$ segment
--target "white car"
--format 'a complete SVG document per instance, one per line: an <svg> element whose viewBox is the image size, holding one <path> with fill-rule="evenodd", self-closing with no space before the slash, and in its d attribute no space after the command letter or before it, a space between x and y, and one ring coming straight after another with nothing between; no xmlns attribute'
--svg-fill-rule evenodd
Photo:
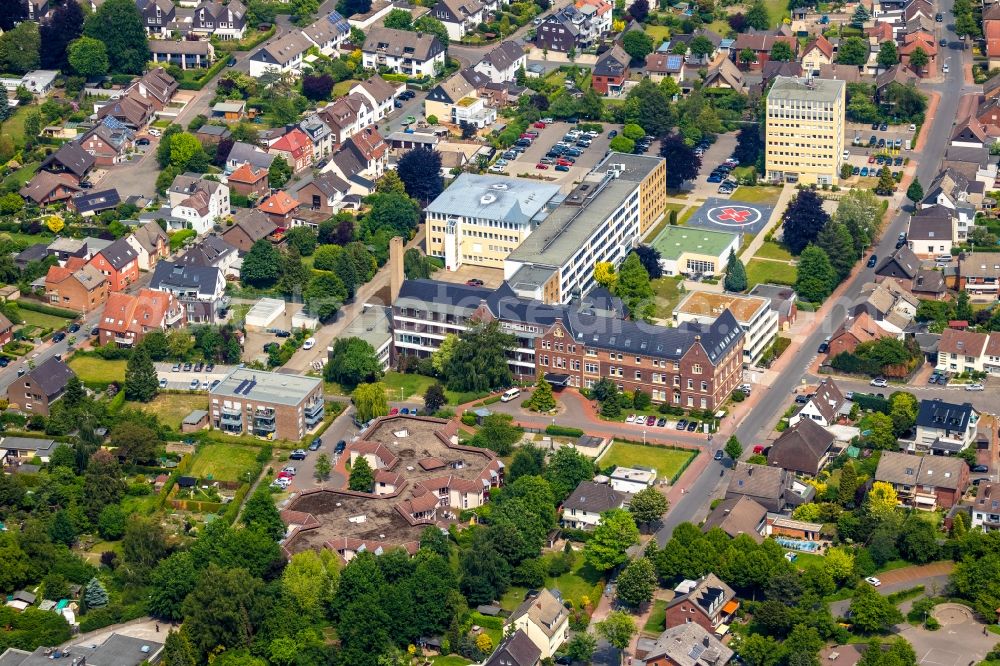
<svg viewBox="0 0 1000 666"><path fill-rule="evenodd" d="M888 386L888 383L886 379L881 377L878 377L870 381L870 386L883 388Z"/></svg>
<svg viewBox="0 0 1000 666"><path fill-rule="evenodd" d="M880 580L876 577L866 577L865 581L875 587L878 587L882 584Z"/></svg>
<svg viewBox="0 0 1000 666"><path fill-rule="evenodd" d="M309 336L303 343L302 347L305 351L311 349L315 346L316 342L315 338Z"/></svg>
<svg viewBox="0 0 1000 666"><path fill-rule="evenodd" d="M291 476L295 476L297 472L296 467L289 465L285 467L280 471L293 475Z"/></svg>
<svg viewBox="0 0 1000 666"><path fill-rule="evenodd" d="M277 487L283 489L287 489L291 484L291 480L287 478L279 478L272 482L272 486Z"/></svg>
<svg viewBox="0 0 1000 666"><path fill-rule="evenodd" d="M504 173L505 171L506 165L495 164L489 167L489 171L496 173Z"/></svg>
<svg viewBox="0 0 1000 666"><path fill-rule="evenodd" d="M636 416L635 414L631 414L626 417L625 422L627 423L631 423L635 422Z"/></svg>
<svg viewBox="0 0 1000 666"><path fill-rule="evenodd" d="M148 134L155 137L159 137L163 134L162 133L159 129L154 128L150 128L149 130L148 128Z"/></svg>
<svg viewBox="0 0 1000 666"><path fill-rule="evenodd" d="M909 127L909 131L911 132L915 132L916 130L916 125L914 124L910 124Z"/></svg>
<svg viewBox="0 0 1000 666"><path fill-rule="evenodd" d="M975 383L967 386L965 389L967 391L984 391L984 385L980 383Z"/></svg>
<svg viewBox="0 0 1000 666"><path fill-rule="evenodd" d="M200 381L197 379L192 379L190 385L190 389L192 390L196 390L198 389L200 385Z"/></svg>

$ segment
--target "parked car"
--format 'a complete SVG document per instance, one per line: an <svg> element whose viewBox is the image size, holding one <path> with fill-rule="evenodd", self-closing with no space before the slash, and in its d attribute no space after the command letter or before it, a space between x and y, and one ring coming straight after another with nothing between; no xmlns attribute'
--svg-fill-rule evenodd
<svg viewBox="0 0 1000 666"><path fill-rule="evenodd" d="M315 346L316 342L315 337L309 337L303 342L302 349L307 350L311 349Z"/></svg>
<svg viewBox="0 0 1000 666"><path fill-rule="evenodd" d="M880 126L880 131L884 132L888 130L888 124L883 122Z"/></svg>
<svg viewBox="0 0 1000 666"><path fill-rule="evenodd" d="M611 139L615 138L618 134L617 130L611 130L607 135L609 139Z"/></svg>
<svg viewBox="0 0 1000 666"><path fill-rule="evenodd" d="M686 419L682 419L680 420L679 420L676 426L677 430L681 431L685 430L688 424L687 420Z"/></svg>
<svg viewBox="0 0 1000 666"><path fill-rule="evenodd" d="M466 281L466 285L476 287L482 287L484 284L483 280L476 278L472 278Z"/></svg>
<svg viewBox="0 0 1000 666"><path fill-rule="evenodd" d="M870 381L870 386L883 388L889 386L886 378L882 377L876 377Z"/></svg>
<svg viewBox="0 0 1000 666"><path fill-rule="evenodd" d="M656 424L657 427L665 427L667 422L667 421L664 417L660 417L662 418L657 419Z"/></svg>
<svg viewBox="0 0 1000 666"><path fill-rule="evenodd" d="M69 326L68 331L70 333L75 333L79 331L80 329L80 324L76 323L74 323Z"/></svg>
<svg viewBox="0 0 1000 666"><path fill-rule="evenodd" d="M289 460L304 460L307 456L307 452L302 449L295 449L289 456Z"/></svg>
<svg viewBox="0 0 1000 666"><path fill-rule="evenodd" d="M969 471L976 473L988 473L989 469L988 465L977 464L972 467Z"/></svg>
<svg viewBox="0 0 1000 666"><path fill-rule="evenodd" d="M535 168L539 170L546 170L548 169L548 165L540 162L538 163L537 163Z"/></svg>
<svg viewBox="0 0 1000 666"><path fill-rule="evenodd" d="M188 372L192 370L193 364L190 362L186 362L183 366L183 371Z"/></svg>
<svg viewBox="0 0 1000 666"><path fill-rule="evenodd" d="M179 372L181 369L181 364L179 363L175 363L172 367L172 371L175 372Z"/></svg>
<svg viewBox="0 0 1000 666"><path fill-rule="evenodd" d="M865 578L866 582L875 587L879 587L882 583L877 577L872 576Z"/></svg>
<svg viewBox="0 0 1000 666"><path fill-rule="evenodd" d="M159 380L159 388L166 388L168 382L166 378L164 377Z"/></svg>
<svg viewBox="0 0 1000 666"><path fill-rule="evenodd" d="M824 341L819 345L818 349L818 353L823 354L825 354L829 352L829 345L828 343Z"/></svg>
<svg viewBox="0 0 1000 666"><path fill-rule="evenodd" d="M195 372L201 372L204 368L204 363L200 361L195 364L195 365L193 369Z"/></svg>
<svg viewBox="0 0 1000 666"><path fill-rule="evenodd" d="M569 166L568 166L564 164L557 164L554 168L555 171L563 172L567 172L570 170Z"/></svg>
<svg viewBox="0 0 1000 666"><path fill-rule="evenodd" d="M189 388L192 390L196 390L200 387L200 383L198 379L192 379Z"/></svg>
<svg viewBox="0 0 1000 666"><path fill-rule="evenodd" d="M723 460L724 455L722 450L721 449L716 451L713 457L714 461L719 461Z"/></svg>
<svg viewBox="0 0 1000 666"><path fill-rule="evenodd" d="M647 426L654 426L657 420L655 416L647 416L645 420Z"/></svg>
<svg viewBox="0 0 1000 666"><path fill-rule="evenodd" d="M346 448L346 440L339 440L335 446L334 451L335 454L339 454L343 453Z"/></svg>
<svg viewBox="0 0 1000 666"><path fill-rule="evenodd" d="M700 424L696 421L690 421L687 425L686 431L691 432L692 432L696 431L699 425Z"/></svg>
<svg viewBox="0 0 1000 666"><path fill-rule="evenodd" d="M809 399L807 395L801 394L795 395L794 402L797 404L804 404L808 403Z"/></svg>
<svg viewBox="0 0 1000 666"><path fill-rule="evenodd" d="M52 341L55 343L61 342L62 340L66 338L66 332L60 331L55 333L52 337Z"/></svg>
<svg viewBox="0 0 1000 666"><path fill-rule="evenodd" d="M208 363L205 367L205 372L210 373L214 371L215 367L214 363Z"/></svg>
<svg viewBox="0 0 1000 666"><path fill-rule="evenodd" d="M209 387L210 390L214 390L221 382L222 381L218 379L214 379L211 383Z"/></svg>
<svg viewBox="0 0 1000 666"><path fill-rule="evenodd" d="M869 258L867 262L867 267L870 268L874 268L877 264L877 255L873 254L869 257Z"/></svg>
<svg viewBox="0 0 1000 666"><path fill-rule="evenodd" d="M964 389L967 391L984 391L984 385L981 383L974 383L969 385Z"/></svg>

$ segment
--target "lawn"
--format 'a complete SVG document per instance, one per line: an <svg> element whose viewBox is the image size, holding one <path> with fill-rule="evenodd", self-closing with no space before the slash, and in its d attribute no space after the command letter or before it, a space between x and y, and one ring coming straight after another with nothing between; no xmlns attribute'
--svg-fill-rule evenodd
<svg viewBox="0 0 1000 666"><path fill-rule="evenodd" d="M199 478L208 478L225 481L239 481L244 473L252 469L255 465L258 449L252 447L233 444L214 443L205 445L198 453L190 471L190 475Z"/></svg>
<svg viewBox="0 0 1000 666"><path fill-rule="evenodd" d="M788 3L783 0L765 0L764 3L768 11L770 21L772 26L779 24L788 14Z"/></svg>
<svg viewBox="0 0 1000 666"><path fill-rule="evenodd" d="M96 383L104 385L110 382L124 382L127 360L105 360L98 357L74 355L68 360L68 365L80 379L84 383Z"/></svg>
<svg viewBox="0 0 1000 666"><path fill-rule="evenodd" d="M601 468L606 468L615 466L634 467L638 466L657 469L657 478L670 480L697 454L693 451L667 448L661 446L634 444L615 441L605 455L598 461Z"/></svg>
<svg viewBox="0 0 1000 666"><path fill-rule="evenodd" d="M351 79L342 81L335 84L332 90L332 98L336 99L347 95L351 87L352 87L360 82L356 80Z"/></svg>
<svg viewBox="0 0 1000 666"><path fill-rule="evenodd" d="M575 607L582 606L584 597L592 606L596 606L603 591L603 579L600 573L585 563L582 553L574 553L574 565L571 571L558 577L546 577L545 587L558 589L564 599L572 601ZM501 607L512 612L524 599L528 588L517 586L511 586L501 598ZM542 557L547 561L562 554L551 553Z"/></svg>
<svg viewBox="0 0 1000 666"><path fill-rule="evenodd" d="M208 407L207 397L203 395L179 393L161 393L152 401L148 403L128 402L128 407L156 414L162 423L175 431L179 431L183 419L193 410L200 409L205 411Z"/></svg>
<svg viewBox="0 0 1000 666"><path fill-rule="evenodd" d="M774 259L785 261L790 261L792 257L791 253L778 243L766 240L754 256L758 257Z"/></svg>
<svg viewBox="0 0 1000 666"><path fill-rule="evenodd" d="M389 372L381 379L386 388L389 401L402 401L414 396L423 396L429 386L436 382L434 378L423 375L409 373Z"/></svg>
<svg viewBox="0 0 1000 666"><path fill-rule="evenodd" d="M458 655L439 655L431 659L432 664L435 666L465 666L474 663Z"/></svg>
<svg viewBox="0 0 1000 666"><path fill-rule="evenodd" d="M758 259L753 259L746 265L749 288L761 283L770 283L788 285L794 285L797 278L797 268L787 263Z"/></svg>
<svg viewBox="0 0 1000 666"><path fill-rule="evenodd" d="M40 328L57 329L68 323L70 319L26 309L20 309L19 311L23 319L26 326L29 325L36 326Z"/></svg>
<svg viewBox="0 0 1000 666"><path fill-rule="evenodd" d="M655 293L656 309L656 316L665 319L670 319L673 308L679 303L683 295L679 288L683 280L682 276L676 276L672 277L665 277L650 281Z"/></svg>
<svg viewBox="0 0 1000 666"><path fill-rule="evenodd" d="M665 611L668 603L666 600L658 599L653 601L649 617L643 628L643 631L658 635L665 629Z"/></svg>
<svg viewBox="0 0 1000 666"><path fill-rule="evenodd" d="M3 122L3 129L2 133L10 136L17 147L22 147L24 144L24 127L25 119L32 109L37 109L37 106L29 105L18 107L12 116Z"/></svg>
<svg viewBox="0 0 1000 666"><path fill-rule="evenodd" d="M748 186L744 185L737 188L730 198L731 201L741 201L749 203L759 203L772 204L777 202L781 192L781 188L758 186Z"/></svg>
<svg viewBox="0 0 1000 666"><path fill-rule="evenodd" d="M649 25L644 27L644 31L652 40L654 50L659 47L661 43L669 38L671 33L669 28L665 26L655 26Z"/></svg>

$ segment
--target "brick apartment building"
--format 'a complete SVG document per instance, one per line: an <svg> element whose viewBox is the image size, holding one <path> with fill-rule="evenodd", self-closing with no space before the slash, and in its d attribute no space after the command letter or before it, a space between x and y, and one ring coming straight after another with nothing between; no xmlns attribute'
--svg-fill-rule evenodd
<svg viewBox="0 0 1000 666"><path fill-rule="evenodd" d="M212 426L232 435L249 434L270 439L299 440L323 421L324 414L323 385L322 379L237 368L210 391L210 419Z"/></svg>

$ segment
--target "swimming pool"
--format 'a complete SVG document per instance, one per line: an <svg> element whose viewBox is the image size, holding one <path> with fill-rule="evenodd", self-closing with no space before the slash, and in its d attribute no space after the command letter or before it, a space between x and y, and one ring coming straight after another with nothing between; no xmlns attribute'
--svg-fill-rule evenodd
<svg viewBox="0 0 1000 666"><path fill-rule="evenodd" d="M783 547L804 552L814 552L820 550L820 544L813 541L809 541L795 540L782 537L775 537L776 542Z"/></svg>

